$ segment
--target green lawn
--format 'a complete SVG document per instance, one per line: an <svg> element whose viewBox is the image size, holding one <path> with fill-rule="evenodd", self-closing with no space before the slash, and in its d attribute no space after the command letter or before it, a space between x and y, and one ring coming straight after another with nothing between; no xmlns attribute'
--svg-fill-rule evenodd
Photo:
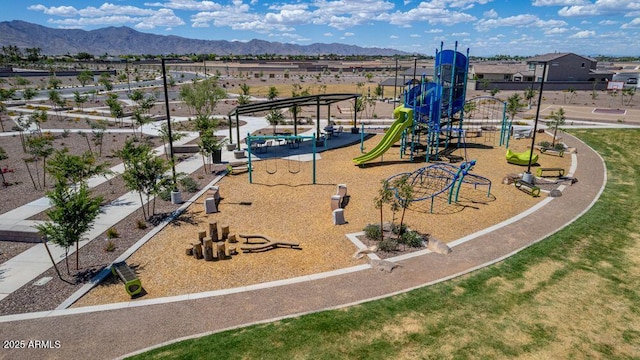
<svg viewBox="0 0 640 360"><path fill-rule="evenodd" d="M501 263L457 279L390 298L340 310L328 311L291 319L224 332L198 339L181 342L140 355L135 359L162 358L191 359L215 358L229 359L330 359L515 358L640 359L640 187L636 178L640 172L640 130L581 130L572 132L597 150L606 159L609 181L602 197L588 213L567 228Z"/></svg>

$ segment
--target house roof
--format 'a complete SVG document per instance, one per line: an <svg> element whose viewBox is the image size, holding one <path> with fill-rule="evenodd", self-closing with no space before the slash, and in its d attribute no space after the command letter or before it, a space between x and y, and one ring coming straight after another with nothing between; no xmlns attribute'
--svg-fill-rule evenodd
<svg viewBox="0 0 640 360"><path fill-rule="evenodd" d="M544 54L535 56L527 59L526 61L527 63L534 62L548 62L559 59L568 55L573 55L584 58L585 59L592 62L598 62L595 59L579 55L572 53L547 53L549 54Z"/></svg>

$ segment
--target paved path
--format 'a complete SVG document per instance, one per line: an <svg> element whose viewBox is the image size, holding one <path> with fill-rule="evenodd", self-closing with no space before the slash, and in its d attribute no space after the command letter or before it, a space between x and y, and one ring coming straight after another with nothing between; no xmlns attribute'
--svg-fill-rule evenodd
<svg viewBox="0 0 640 360"><path fill-rule="evenodd" d="M143 302L112 306L72 309L0 318L0 338L4 340L28 340L32 339L60 341L60 348L53 350L32 349L0 350L0 356L13 359L54 358L74 359L95 358L112 358L168 341L250 324L358 303L403 292L454 277L498 261L542 239L570 223L587 211L601 192L606 182L606 170L601 158L594 151L572 137L565 135L565 143L578 149L578 167L574 175L581 180L577 184L564 189L562 197L542 199L541 203L517 219L505 222L488 230L454 242L454 250L449 256L428 253L398 261L402 266L389 273L371 270L368 266L361 266L335 276L312 278L307 276L306 281L288 281L215 296L210 293L192 295L170 299L157 299L145 302L147 306L137 306ZM216 311L229 308L243 308L243 312Z"/></svg>

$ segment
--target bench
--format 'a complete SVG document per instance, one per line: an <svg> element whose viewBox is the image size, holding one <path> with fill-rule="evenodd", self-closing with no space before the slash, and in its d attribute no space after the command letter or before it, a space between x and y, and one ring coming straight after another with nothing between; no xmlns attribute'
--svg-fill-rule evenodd
<svg viewBox="0 0 640 360"><path fill-rule="evenodd" d="M536 174L539 177L560 177L564 176L565 172L563 168L538 168ZM549 173L547 172L554 172L554 174L546 174L544 173Z"/></svg>
<svg viewBox="0 0 640 360"><path fill-rule="evenodd" d="M561 157L565 156L564 155L564 150L557 150L550 148L540 148L540 153L545 154L551 155L555 155Z"/></svg>
<svg viewBox="0 0 640 360"><path fill-rule="evenodd" d="M112 264L111 270L114 275L119 277L124 284L126 292L132 297L138 294L142 291L142 287L141 282L133 270L124 262L120 262Z"/></svg>
<svg viewBox="0 0 640 360"><path fill-rule="evenodd" d="M514 182L516 188L525 192L527 189L531 196L535 197L539 197L540 195L540 188L533 184L529 182L524 181L521 179L516 179Z"/></svg>

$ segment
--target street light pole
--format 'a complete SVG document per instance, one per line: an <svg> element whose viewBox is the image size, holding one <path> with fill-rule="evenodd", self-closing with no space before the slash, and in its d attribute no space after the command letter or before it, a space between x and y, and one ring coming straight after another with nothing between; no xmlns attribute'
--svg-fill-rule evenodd
<svg viewBox="0 0 640 360"><path fill-rule="evenodd" d="M531 163L532 161L536 135L541 105L543 88L546 75L547 63L542 61L543 67L543 72L540 86L537 106L535 119L534 124L530 155L528 163L527 172L526 172L530 177L531 171Z"/></svg>
<svg viewBox="0 0 640 360"><path fill-rule="evenodd" d="M172 169L173 191L177 191L177 186L176 175L174 154L172 140L171 120L170 115L170 108L168 96L168 92L166 75L165 62L164 56L161 60L163 81L164 93L166 114L167 118L167 127L169 147L169 152ZM180 202L179 198L176 202Z"/></svg>

